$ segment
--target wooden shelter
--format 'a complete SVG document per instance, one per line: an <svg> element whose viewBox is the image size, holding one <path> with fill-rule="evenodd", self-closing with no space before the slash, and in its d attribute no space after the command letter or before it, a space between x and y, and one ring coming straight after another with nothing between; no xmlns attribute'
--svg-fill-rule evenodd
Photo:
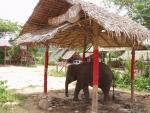
<svg viewBox="0 0 150 113"><path fill-rule="evenodd" d="M102 8L90 3L79 0L39 0L39 2L35 8L31 16L28 20L24 26L22 32L21 30L20 36L17 40L17 43L21 44L25 44L32 45L42 44L46 46L45 59L44 89L45 95L47 92L47 85L48 51L48 46L49 44L65 48L83 48L84 53L88 44L92 44L94 47L94 54L93 69L94 67L93 76L93 86L92 113L98 113L97 108L98 103L97 102L98 77L99 72L98 57L98 47L132 47L133 53L132 51L131 81L132 85L131 96L133 101L134 94L133 90L134 76L134 47L140 45L145 38L150 38L150 33L148 29L126 17L122 17L112 13L110 13ZM85 57L85 54L82 55Z"/></svg>
<svg viewBox="0 0 150 113"><path fill-rule="evenodd" d="M10 60L7 56L7 49L9 49L11 45L9 42L9 40L4 39L0 39L0 48L4 49L5 56L4 57L4 64L6 64L6 61L9 60Z"/></svg>

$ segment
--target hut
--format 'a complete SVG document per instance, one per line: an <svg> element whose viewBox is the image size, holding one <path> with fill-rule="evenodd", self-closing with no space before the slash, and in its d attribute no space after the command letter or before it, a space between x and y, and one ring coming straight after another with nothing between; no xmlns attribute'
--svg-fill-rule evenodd
<svg viewBox="0 0 150 113"><path fill-rule="evenodd" d="M49 61L55 62L60 61L58 60L64 56L64 55L68 50L69 49L63 48L58 48L57 50L52 52L52 53L49 57Z"/></svg>
<svg viewBox="0 0 150 113"><path fill-rule="evenodd" d="M17 41L20 44L36 45L41 44L45 45L46 49L45 54L45 65L44 78L45 80L44 85L44 89L45 95L47 92L47 79L48 57L48 46L49 44L60 47L67 48L83 48L83 60L84 62L86 46L92 44L94 48L94 55L93 66L94 70L93 75L93 87L92 108L92 113L98 113L97 108L97 104L98 78L99 69L98 60L98 47L131 47L132 49L131 82L132 89L131 92L131 97L133 101L134 95L134 89L133 85L134 81L134 48L139 46L140 43L147 38L150 38L150 33L148 29L126 17L122 17L112 13L110 13L102 8L95 5L91 3L79 0L39 0L39 2L35 8L31 16L26 23L23 28Z"/></svg>
<svg viewBox="0 0 150 113"><path fill-rule="evenodd" d="M4 50L4 64L6 64L6 61L10 61L9 57L7 55L7 51L11 46L12 45L8 42L10 41L2 38L0 40L0 48Z"/></svg>
<svg viewBox="0 0 150 113"><path fill-rule="evenodd" d="M71 50L70 50L66 52L62 58L62 60L68 63L72 63L76 60L81 60L81 58L78 52Z"/></svg>

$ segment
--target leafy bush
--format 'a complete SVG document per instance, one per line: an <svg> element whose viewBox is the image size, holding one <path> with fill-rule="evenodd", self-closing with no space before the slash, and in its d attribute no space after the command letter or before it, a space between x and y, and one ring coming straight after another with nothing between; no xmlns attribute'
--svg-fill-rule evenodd
<svg viewBox="0 0 150 113"><path fill-rule="evenodd" d="M129 87L130 82L130 78L128 73L126 72L122 72L115 70L113 71L115 80L115 86L121 88L125 88Z"/></svg>
<svg viewBox="0 0 150 113"><path fill-rule="evenodd" d="M21 51L20 46L18 45L13 45L9 51L8 52L9 57L11 58L15 58Z"/></svg>
<svg viewBox="0 0 150 113"><path fill-rule="evenodd" d="M138 60L136 62L136 66L138 70L140 73L140 75L144 75L143 74L145 67L144 57L143 56Z"/></svg>
<svg viewBox="0 0 150 113"><path fill-rule="evenodd" d="M4 50L1 50L0 48L0 64L3 64L4 63L4 59L3 61L5 55Z"/></svg>
<svg viewBox="0 0 150 113"><path fill-rule="evenodd" d="M143 90L150 91L150 77L137 76L135 79L135 86L136 90L140 91Z"/></svg>
<svg viewBox="0 0 150 113"><path fill-rule="evenodd" d="M0 79L0 102L4 103L7 102L19 101L20 100L25 99L25 97L14 94L11 92L6 90L7 86L6 85L7 81L1 81Z"/></svg>
<svg viewBox="0 0 150 113"><path fill-rule="evenodd" d="M116 70L115 70L114 69L115 82L115 86L121 88L128 88L129 90L130 86L130 74L126 72L128 71L121 72ZM150 91L150 76L146 77L145 76L141 76L137 75L135 78L135 89L139 91L145 90L146 91Z"/></svg>
<svg viewBox="0 0 150 113"><path fill-rule="evenodd" d="M150 64L149 64L145 66L145 72L144 76L146 77L150 77Z"/></svg>

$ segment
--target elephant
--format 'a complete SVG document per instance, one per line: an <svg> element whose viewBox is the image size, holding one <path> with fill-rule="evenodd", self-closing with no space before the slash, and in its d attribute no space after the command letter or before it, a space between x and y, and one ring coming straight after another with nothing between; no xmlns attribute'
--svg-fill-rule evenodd
<svg viewBox="0 0 150 113"><path fill-rule="evenodd" d="M93 63L91 62L84 62L86 63L82 63L77 65L74 64L70 65L69 64L66 75L65 88L65 93L68 98L68 87L69 83L70 83L77 80L76 87L75 86L74 96L73 100L77 101L78 99L78 95L81 89L83 89L83 90L85 97L86 101L89 102L89 91L88 87L89 85L92 86L93 74ZM112 81L114 76L112 71L111 70L106 64L99 62L99 72L100 70L99 77L99 82L98 87L101 88L102 91L104 95L104 101L107 102L105 101L109 100L109 93ZM113 98L114 96L114 86L113 88Z"/></svg>

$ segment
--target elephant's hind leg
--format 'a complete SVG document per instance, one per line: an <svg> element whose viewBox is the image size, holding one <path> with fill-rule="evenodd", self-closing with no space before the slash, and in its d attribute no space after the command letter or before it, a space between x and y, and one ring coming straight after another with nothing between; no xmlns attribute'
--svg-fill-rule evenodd
<svg viewBox="0 0 150 113"><path fill-rule="evenodd" d="M88 86L85 86L83 89L86 101L87 102L89 102L89 90Z"/></svg>
<svg viewBox="0 0 150 113"><path fill-rule="evenodd" d="M77 81L74 93L74 98L73 99L74 101L78 101L79 100L78 97L79 93L81 89L81 86L78 81Z"/></svg>

